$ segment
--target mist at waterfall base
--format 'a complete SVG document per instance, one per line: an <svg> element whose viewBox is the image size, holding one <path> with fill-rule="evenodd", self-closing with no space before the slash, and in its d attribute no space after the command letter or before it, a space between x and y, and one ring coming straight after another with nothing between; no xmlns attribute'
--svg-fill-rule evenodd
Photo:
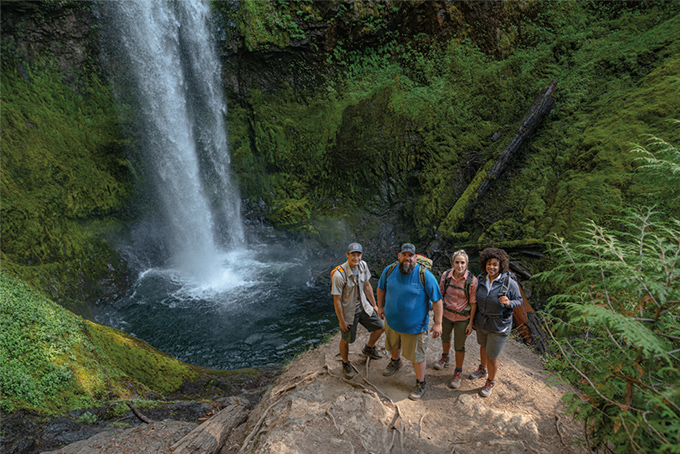
<svg viewBox="0 0 680 454"><path fill-rule="evenodd" d="M275 244L260 244L218 254L223 264L205 279L175 268L151 268L141 273L128 295L110 306L102 308L97 315L98 321L130 333L171 356L194 365L219 369L230 369L278 364L321 342L338 327L328 286L316 283L311 269L325 268L323 261L306 259L303 254Z"/></svg>
<svg viewBox="0 0 680 454"><path fill-rule="evenodd" d="M102 57L112 69L112 82L122 104L128 105L133 117L126 119L136 146L133 160L144 184L138 191L138 211L142 213L121 253L139 277L125 297L110 306L95 309L97 321L123 330L182 361L205 367L224 369L277 364L322 340L337 327L328 285L313 285L312 271L320 266L295 243L248 242L241 219L239 190L232 182L225 124L226 105L221 86L221 70L210 0L195 1L97 2L106 52Z"/></svg>

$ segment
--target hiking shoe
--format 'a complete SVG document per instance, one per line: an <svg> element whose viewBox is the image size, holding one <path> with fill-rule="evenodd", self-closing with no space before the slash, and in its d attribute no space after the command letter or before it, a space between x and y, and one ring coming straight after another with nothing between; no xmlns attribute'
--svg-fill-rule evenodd
<svg viewBox="0 0 680 454"><path fill-rule="evenodd" d="M367 345L363 348L362 352L363 354L372 359L377 360L382 358L382 356L377 350L374 345L372 348Z"/></svg>
<svg viewBox="0 0 680 454"><path fill-rule="evenodd" d="M482 378L486 376L487 376L487 372L486 368L485 368L480 365L477 370L470 374L468 378L472 380Z"/></svg>
<svg viewBox="0 0 680 454"><path fill-rule="evenodd" d="M392 359L391 359L383 373L384 376L390 376L397 372L400 369L401 365L401 360L400 358L396 360Z"/></svg>
<svg viewBox="0 0 680 454"><path fill-rule="evenodd" d="M417 380L416 381L416 385L412 392L408 396L410 400L417 400L421 399L424 394L426 389L426 385L425 381L421 382Z"/></svg>
<svg viewBox="0 0 680 454"><path fill-rule="evenodd" d="M456 369L452 380L449 384L449 387L456 389L460 387L461 383L462 373L462 369Z"/></svg>
<svg viewBox="0 0 680 454"><path fill-rule="evenodd" d="M440 370L447 366L450 360L450 356L448 355L442 355L438 361L434 363L433 368L436 370Z"/></svg>
<svg viewBox="0 0 680 454"><path fill-rule="evenodd" d="M344 361L342 364L342 371L345 378L349 379L353 378L356 374L354 368L350 362L345 363Z"/></svg>
<svg viewBox="0 0 680 454"><path fill-rule="evenodd" d="M483 397L487 397L491 394L493 389L496 383L487 379L485 386L480 390L479 394Z"/></svg>

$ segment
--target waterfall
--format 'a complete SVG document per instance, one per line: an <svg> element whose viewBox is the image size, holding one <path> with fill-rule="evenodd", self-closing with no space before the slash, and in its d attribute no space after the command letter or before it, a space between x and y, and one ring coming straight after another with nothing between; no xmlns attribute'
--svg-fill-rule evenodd
<svg viewBox="0 0 680 454"><path fill-rule="evenodd" d="M143 155L141 159L145 178L151 180L162 220L156 228L172 258L173 266L199 277L219 270L222 253L244 244L244 233L240 215L240 200L238 192L230 177L230 162L225 125L226 106L221 86L221 67L210 27L210 4L208 0L186 1L102 1L98 5L110 54L116 53L115 78L119 90L129 94L124 100L135 110L137 145Z"/></svg>

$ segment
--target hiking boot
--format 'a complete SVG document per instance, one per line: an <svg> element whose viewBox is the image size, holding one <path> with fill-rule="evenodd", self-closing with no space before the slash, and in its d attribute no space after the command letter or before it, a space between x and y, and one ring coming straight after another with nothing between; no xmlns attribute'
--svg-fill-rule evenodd
<svg viewBox="0 0 680 454"><path fill-rule="evenodd" d="M480 365L477 370L470 374L468 378L472 380L482 378L486 376L487 376L487 372L486 368L485 368Z"/></svg>
<svg viewBox="0 0 680 454"><path fill-rule="evenodd" d="M383 373L384 376L390 376L397 372L400 369L401 365L401 360L400 358L396 360L392 359L391 359Z"/></svg>
<svg viewBox="0 0 680 454"><path fill-rule="evenodd" d="M363 354L372 359L377 360L382 358L382 356L377 350L374 345L372 348L367 345L363 348L362 352Z"/></svg>
<svg viewBox="0 0 680 454"><path fill-rule="evenodd" d="M436 370L440 370L446 367L448 364L450 360L450 356L448 355L443 355L442 353L442 355L438 361L434 363L433 368Z"/></svg>
<svg viewBox="0 0 680 454"><path fill-rule="evenodd" d="M491 394L493 389L496 383L487 379L485 386L480 390L479 394L483 397L487 397Z"/></svg>
<svg viewBox="0 0 680 454"><path fill-rule="evenodd" d="M421 382L417 380L416 381L416 385L412 392L408 396L410 400L417 400L421 399L424 394L426 389L426 385L425 381Z"/></svg>
<svg viewBox="0 0 680 454"><path fill-rule="evenodd" d="M345 363L344 361L342 364L342 371L345 378L349 379L353 378L356 374L354 368L350 362Z"/></svg>
<svg viewBox="0 0 680 454"><path fill-rule="evenodd" d="M449 387L455 389L459 388L461 384L462 374L462 369L457 368L455 371L452 381L449 383Z"/></svg>

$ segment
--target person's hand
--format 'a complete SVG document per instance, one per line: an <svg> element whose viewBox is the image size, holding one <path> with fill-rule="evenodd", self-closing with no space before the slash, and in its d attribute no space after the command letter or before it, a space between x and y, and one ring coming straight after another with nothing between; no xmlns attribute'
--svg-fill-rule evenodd
<svg viewBox="0 0 680 454"><path fill-rule="evenodd" d="M510 302L509 298L506 296L501 296L499 299L500 304L507 306L509 306Z"/></svg>
<svg viewBox="0 0 680 454"><path fill-rule="evenodd" d="M442 333L442 323L436 323L432 326L431 330L432 334L432 338L435 339L441 335Z"/></svg>
<svg viewBox="0 0 680 454"><path fill-rule="evenodd" d="M379 318L384 320L385 318L384 308L380 308L380 306L377 310L378 316L381 317Z"/></svg>
<svg viewBox="0 0 680 454"><path fill-rule="evenodd" d="M344 332L348 331L351 325L348 324L344 321L340 321L339 323L340 329Z"/></svg>
<svg viewBox="0 0 680 454"><path fill-rule="evenodd" d="M465 332L465 336L469 336L472 333L473 329L473 323L471 320L466 327Z"/></svg>

